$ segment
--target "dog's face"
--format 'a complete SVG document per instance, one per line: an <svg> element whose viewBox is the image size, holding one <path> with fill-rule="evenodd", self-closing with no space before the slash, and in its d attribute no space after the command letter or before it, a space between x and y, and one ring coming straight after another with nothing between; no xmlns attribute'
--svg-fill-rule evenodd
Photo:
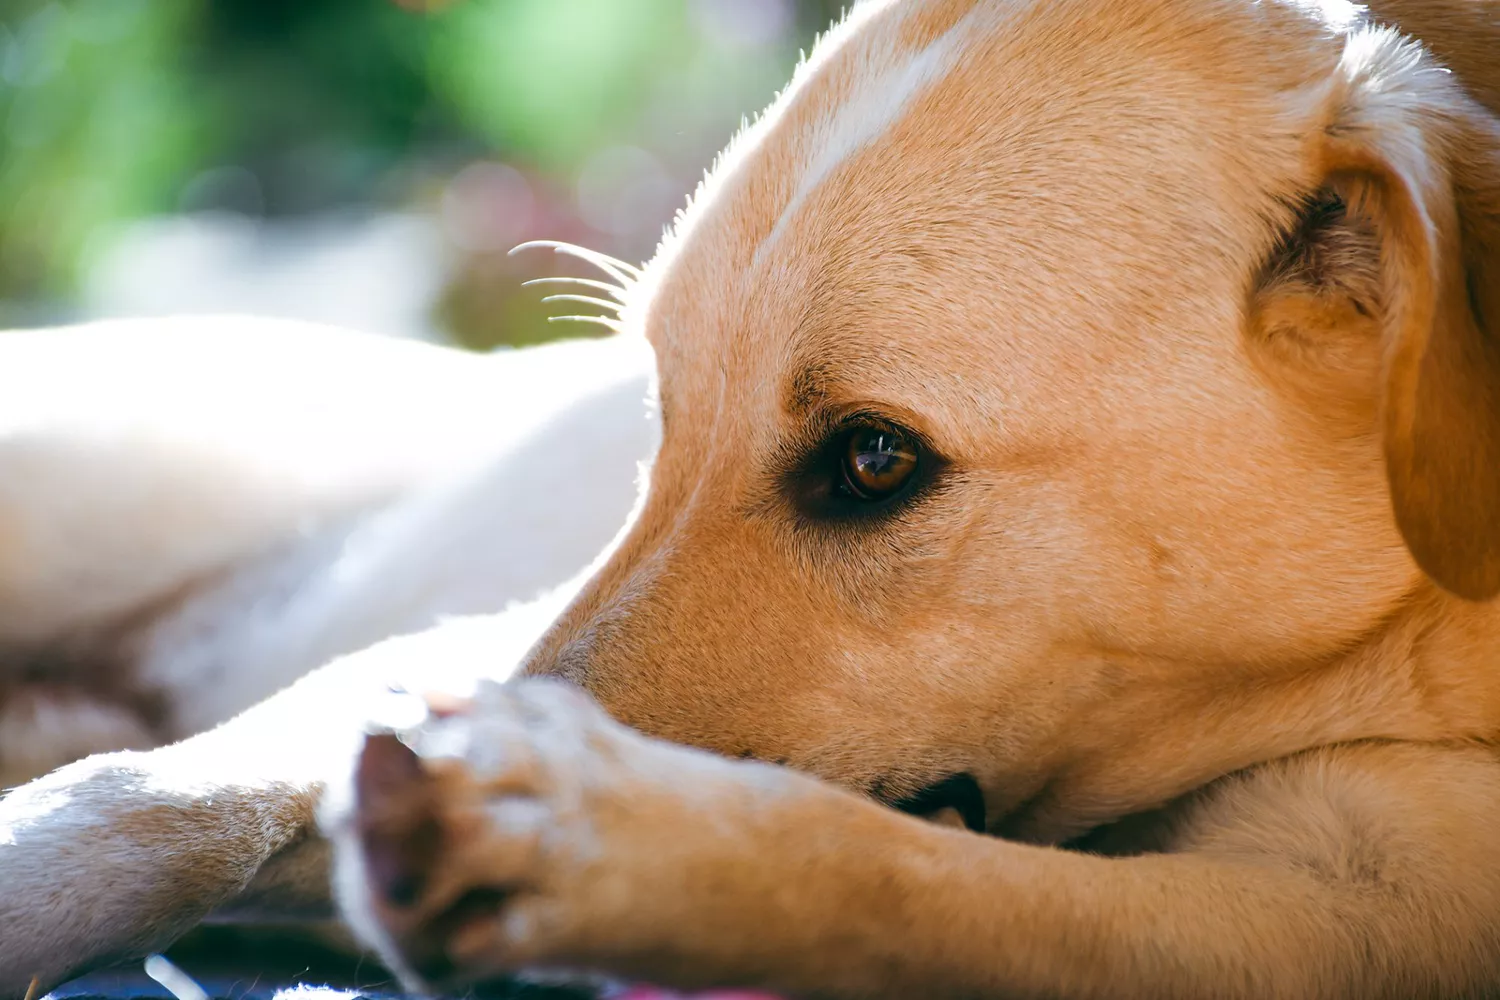
<svg viewBox="0 0 1500 1000"><path fill-rule="evenodd" d="M1354 649L1380 642L1393 611L1432 588L1428 573L1457 591L1493 588L1485 547L1438 473L1401 467L1401 441L1429 456L1431 372L1400 378L1411 337L1473 339L1479 327L1466 303L1450 318L1443 283L1474 279L1445 229L1455 210L1447 180L1413 176L1391 119L1368 83L1458 101L1374 35L1364 52L1297 7L1243 1L865 3L820 48L779 103L732 150L643 281L627 315L658 353L663 440L643 506L620 546L534 653L529 669L574 678L624 720L665 738L788 763L896 802L957 773L976 779L990 828L1050 840L1149 805L1265 756L1398 724L1394 702L1344 664ZM1471 427L1447 414L1443 439L1472 458ZM1459 140L1427 138L1423 169ZM1448 528L1467 532L1474 556L1453 555ZM1426 293L1408 269L1438 275Z"/></svg>

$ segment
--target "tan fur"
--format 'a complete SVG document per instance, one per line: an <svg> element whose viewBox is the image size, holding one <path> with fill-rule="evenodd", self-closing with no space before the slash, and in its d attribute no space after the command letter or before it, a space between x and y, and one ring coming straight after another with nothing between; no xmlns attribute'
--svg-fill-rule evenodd
<svg viewBox="0 0 1500 1000"><path fill-rule="evenodd" d="M1376 3L1397 28L1339 20L1340 6L1239 0L864 3L823 43L776 106L734 145L636 287L624 321L650 339L659 363L663 442L630 529L525 661L527 673L576 683L608 712L547 679L484 687L464 710L445 708L401 743L377 737L324 805L342 913L410 983L451 986L514 967L579 969L685 985L746 984L815 997L1130 996L1484 996L1500 990L1500 605L1500 553L1500 6L1489 0ZM135 950L217 906L318 908L323 854L304 817L338 753L328 748L244 801L283 804L252 834L231 807L199 830L105 793L104 823L121 845L176 843L198 906L137 906ZM799 508L795 482L835 419L872 412L919 434L942 460L927 490L883 520L834 523ZM332 689L360 716L374 684L357 656L220 730L174 749L253 746ZM962 772L984 792L987 838L926 823L881 807ZM58 932L51 947L76 949L47 976L99 959L99 949ZM55 790L107 781L95 763L46 778ZM448 653L432 639L380 654L415 665ZM18 991L33 971L0 963L0 990Z"/></svg>

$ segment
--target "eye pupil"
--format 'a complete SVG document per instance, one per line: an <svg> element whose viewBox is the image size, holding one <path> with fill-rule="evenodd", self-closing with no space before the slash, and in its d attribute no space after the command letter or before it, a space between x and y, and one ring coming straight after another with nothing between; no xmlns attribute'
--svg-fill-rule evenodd
<svg viewBox="0 0 1500 1000"><path fill-rule="evenodd" d="M844 463L844 481L850 492L861 499L876 500L893 495L907 484L916 470L918 459L916 444L900 432L879 428L860 428L849 436Z"/></svg>

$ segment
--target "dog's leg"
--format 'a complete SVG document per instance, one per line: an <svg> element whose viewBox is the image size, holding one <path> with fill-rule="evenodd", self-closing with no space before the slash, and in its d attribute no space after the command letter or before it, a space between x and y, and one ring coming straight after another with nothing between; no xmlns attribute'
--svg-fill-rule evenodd
<svg viewBox="0 0 1500 1000"><path fill-rule="evenodd" d="M8 646L47 646L131 616L322 522L383 502L442 471L443 447L459 436L450 427L491 415L483 400L483 360L457 351L284 321L179 318L108 322L83 327L6 332L0 340L0 597L0 642ZM412 396L402 408L390 405L397 392Z"/></svg>
<svg viewBox="0 0 1500 1000"><path fill-rule="evenodd" d="M413 737L419 755L391 737L371 737L355 772L348 806L331 820L341 901L352 923L414 985L456 986L504 968L580 968L687 987L737 984L821 997L1135 996L1338 997L1479 996L1500 979L1500 767L1485 750L1359 746L1316 752L1227 780L1168 812L1136 856L1110 857L1012 843L926 824L782 768L725 759L647 739L610 721L588 699L546 681L485 690L473 710L434 721Z"/></svg>
<svg viewBox="0 0 1500 1000"><path fill-rule="evenodd" d="M559 584L601 549L631 509L637 461L650 455L654 433L643 403L651 368L650 349L635 337L564 343L488 356L281 321L182 318L10 333L0 337L0 741L0 786L14 784L92 752L162 745L223 722L333 658L449 616L493 611Z"/></svg>
<svg viewBox="0 0 1500 1000"><path fill-rule="evenodd" d="M385 689L392 677L417 691L506 673L550 620L556 604L544 600L491 617L457 621L335 662L223 725L158 751L101 755L69 766L0 798L0 997L21 995L34 975L46 986L93 966L160 948L210 913L298 918L329 910L325 846L312 835L311 815L326 776L344 770L363 722L392 702ZM448 443L459 474L414 495L366 527L331 563L296 565L289 593L256 578L252 566L144 628L148 646L135 663L140 680L164 690L184 735L214 724L336 654L447 615L499 608L561 581L601 547L629 510L636 460L649 454L652 432L640 402L650 364L643 345L620 340L552 347L477 360L404 344L390 349L436 360L423 370L430 390L473 400L495 396L474 435L505 438L502 446ZM102 501L68 508L115 545L99 574L125 580L132 559L165 578L182 571L181 552L196 552L191 530L178 537L169 518L156 532L166 549L127 550L139 525L130 511ZM1 552L0 600L19 594L57 612L69 629L98 610L55 603L47 594L70 591L67 573L42 573L41 583L10 578ZM0 492L0 519L47 525L45 496ZM57 435L43 434L34 452L62 474L78 470ZM141 474L154 494L180 502L172 486L193 480L193 463L184 461L176 475ZM430 427L404 429L392 418L407 451L442 450L445 440ZM354 334L325 345L328 361L370 359ZM27 357L38 380L43 354L65 369L67 358L49 342ZM176 338L166 337L150 351L138 337L123 342L155 357L172 356ZM238 496L211 465L203 473L235 504ZM109 590L109 604L129 605L140 593ZM59 416L90 423L85 412L59 403Z"/></svg>
<svg viewBox="0 0 1500 1000"><path fill-rule="evenodd" d="M503 675L550 620L566 590L554 597L495 616L455 620L425 633L394 639L328 665L228 723L175 745L148 752L99 755L68 766L0 797L0 998L21 997L35 976L45 988L91 968L159 950L215 911L309 919L330 914L326 846L317 838L314 811L328 775L345 773L366 721L398 721L412 699L392 690L466 692L478 675Z"/></svg>

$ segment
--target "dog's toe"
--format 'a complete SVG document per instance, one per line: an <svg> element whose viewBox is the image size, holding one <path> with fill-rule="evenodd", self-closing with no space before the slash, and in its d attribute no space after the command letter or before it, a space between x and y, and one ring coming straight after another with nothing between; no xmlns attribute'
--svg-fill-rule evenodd
<svg viewBox="0 0 1500 1000"><path fill-rule="evenodd" d="M434 785L417 754L391 733L368 736L356 767L357 824L365 861L365 873L371 893L389 906L410 907L418 901L437 859L443 836L437 813Z"/></svg>

